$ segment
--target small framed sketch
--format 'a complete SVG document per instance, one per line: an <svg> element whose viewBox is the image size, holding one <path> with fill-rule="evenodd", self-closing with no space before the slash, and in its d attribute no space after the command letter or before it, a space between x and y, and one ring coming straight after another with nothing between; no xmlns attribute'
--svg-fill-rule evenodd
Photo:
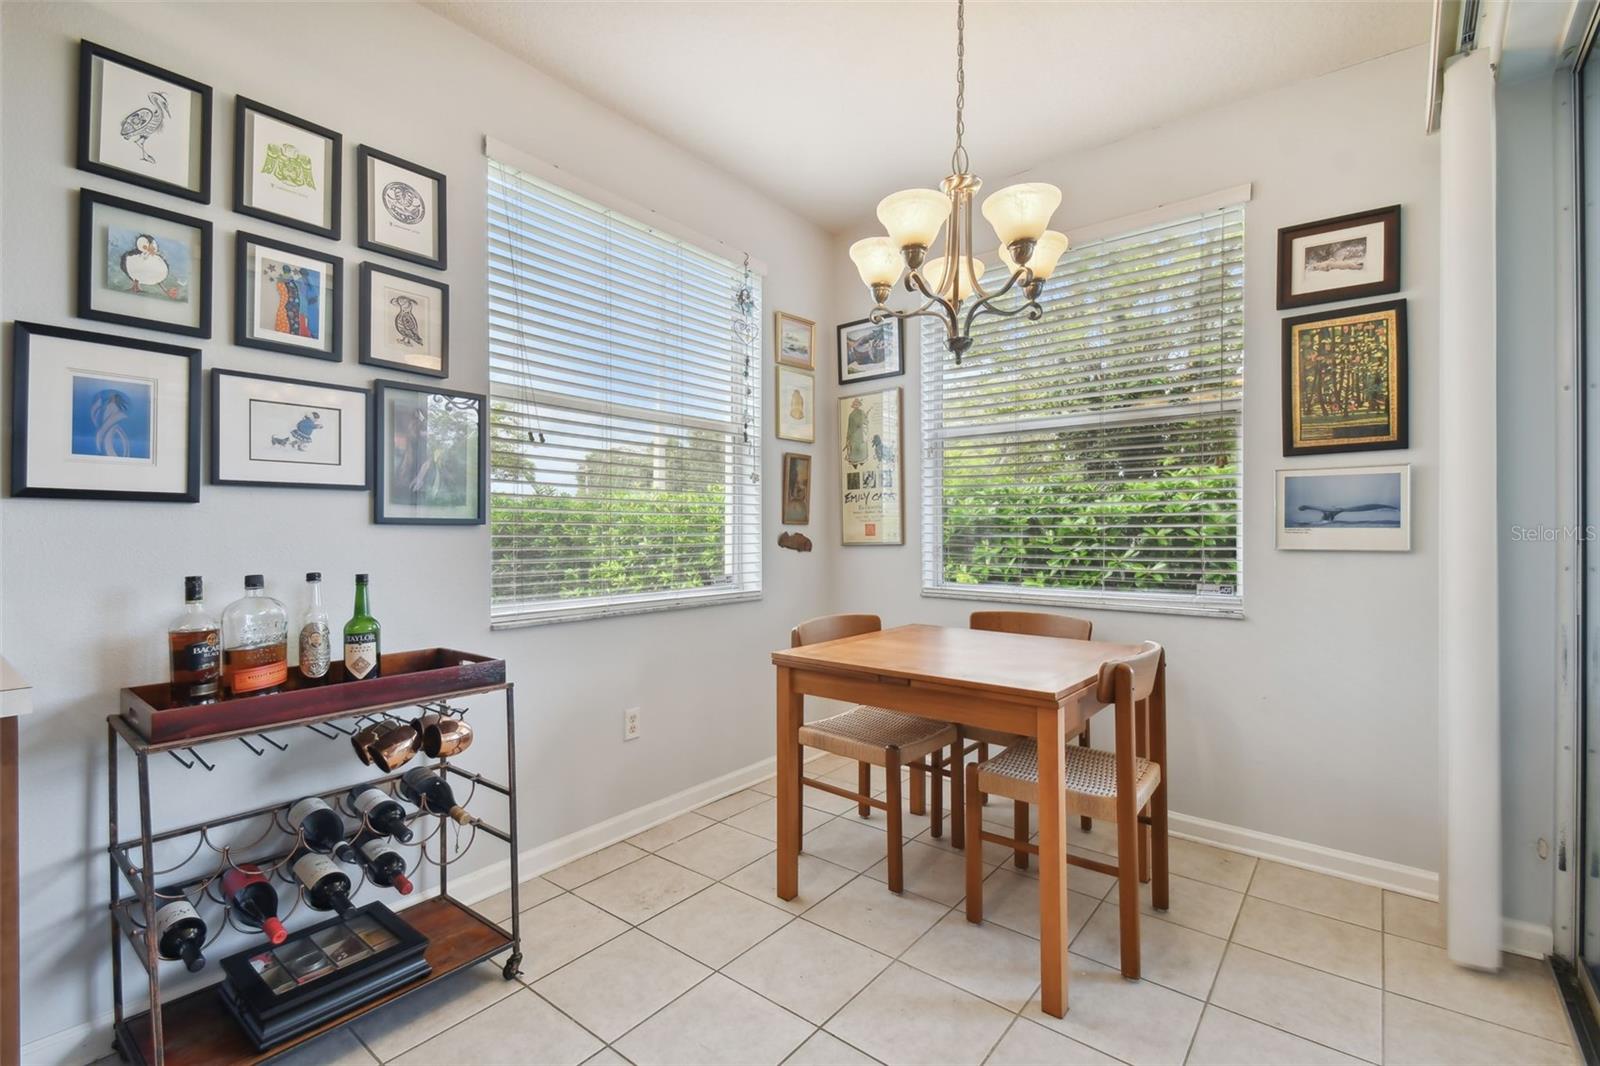
<svg viewBox="0 0 1600 1066"><path fill-rule="evenodd" d="M1411 543L1410 465L1281 469L1277 471L1277 520L1276 547L1281 550L1372 551L1410 551Z"/></svg>
<svg viewBox="0 0 1600 1066"><path fill-rule="evenodd" d="M85 40L80 43L77 168L206 204L211 200L212 89L205 84Z"/></svg>
<svg viewBox="0 0 1600 1066"><path fill-rule="evenodd" d="M1408 448L1408 377L1406 300L1398 300L1283 319L1283 455L1289 456Z"/></svg>
<svg viewBox="0 0 1600 1066"><path fill-rule="evenodd" d="M811 458L808 454L787 452L782 455L783 468L782 483L782 524L805 525L809 523L811 484Z"/></svg>
<svg viewBox="0 0 1600 1066"><path fill-rule="evenodd" d="M445 175L362 144L358 149L358 246L440 270L446 267L446 182Z"/></svg>
<svg viewBox="0 0 1600 1066"><path fill-rule="evenodd" d="M235 294L235 344L333 361L341 360L343 259L242 232L236 237Z"/></svg>
<svg viewBox="0 0 1600 1066"><path fill-rule="evenodd" d="M905 342L900 320L891 318L879 324L866 319L840 325L837 329L838 379L840 385L903 374L905 367Z"/></svg>
<svg viewBox="0 0 1600 1066"><path fill-rule="evenodd" d="M77 314L83 318L204 338L211 336L211 292L212 224L208 221L84 189L80 191Z"/></svg>
<svg viewBox="0 0 1600 1066"><path fill-rule="evenodd" d="M216 484L365 490L370 487L371 394L365 389L213 368L211 378L210 482Z"/></svg>
<svg viewBox="0 0 1600 1066"><path fill-rule="evenodd" d="M903 545L904 504L901 459L901 389L896 387L839 398L839 424L842 460L840 489L842 544L847 545Z"/></svg>
<svg viewBox="0 0 1600 1066"><path fill-rule="evenodd" d="M360 363L442 378L449 375L449 290L447 284L396 271L371 263L360 264Z"/></svg>
<svg viewBox="0 0 1600 1066"><path fill-rule="evenodd" d="M809 370L814 369L814 352L815 324L810 320L778 310L774 315L775 325L775 359L778 364Z"/></svg>
<svg viewBox="0 0 1600 1066"><path fill-rule="evenodd" d="M483 395L380 379L375 384L376 410L373 443L376 465L374 522L388 524L474 525L486 523L487 454L486 403Z"/></svg>
<svg viewBox="0 0 1600 1066"><path fill-rule="evenodd" d="M338 241L341 228L340 196L342 187L342 136L337 132L241 96L235 101L235 162L233 192L234 211Z"/></svg>
<svg viewBox="0 0 1600 1066"><path fill-rule="evenodd" d="M779 439L810 443L815 442L814 374L779 364L776 369L776 435Z"/></svg>
<svg viewBox="0 0 1600 1066"><path fill-rule="evenodd" d="M11 496L178 502L197 502L200 489L200 394L201 354L199 349L16 321L13 328Z"/></svg>
<svg viewBox="0 0 1600 1066"><path fill-rule="evenodd" d="M1392 293L1400 290L1400 205L1335 217L1278 230L1278 309L1285 309Z"/></svg>

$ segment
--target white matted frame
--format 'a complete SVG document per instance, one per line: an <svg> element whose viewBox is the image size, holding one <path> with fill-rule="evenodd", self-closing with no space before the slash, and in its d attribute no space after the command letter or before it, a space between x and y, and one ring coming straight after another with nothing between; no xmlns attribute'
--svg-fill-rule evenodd
<svg viewBox="0 0 1600 1066"><path fill-rule="evenodd" d="M211 373L210 483L216 484L364 490L370 487L372 466L368 444L371 438L372 396L367 389L280 377L214 369Z"/></svg>
<svg viewBox="0 0 1600 1066"><path fill-rule="evenodd" d="M1362 551L1409 551L1411 547L1411 517L1410 464L1322 468L1312 467L1277 470L1275 498L1276 546L1279 550Z"/></svg>

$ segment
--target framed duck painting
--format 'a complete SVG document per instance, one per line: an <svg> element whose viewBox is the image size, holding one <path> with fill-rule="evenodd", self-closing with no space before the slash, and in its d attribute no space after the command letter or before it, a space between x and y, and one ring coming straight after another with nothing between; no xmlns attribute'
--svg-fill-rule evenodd
<svg viewBox="0 0 1600 1066"><path fill-rule="evenodd" d="M211 337L212 295L210 281L212 254L212 224L208 221L85 189L80 192L78 260L77 313L82 318L203 338Z"/></svg>

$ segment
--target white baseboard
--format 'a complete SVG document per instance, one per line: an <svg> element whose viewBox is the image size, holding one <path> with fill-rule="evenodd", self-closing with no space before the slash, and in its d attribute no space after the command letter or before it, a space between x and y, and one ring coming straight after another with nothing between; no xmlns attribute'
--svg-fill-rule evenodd
<svg viewBox="0 0 1600 1066"><path fill-rule="evenodd" d="M1169 831L1174 836L1313 871L1325 873L1405 894L1433 900L1438 900L1438 873L1331 848L1173 812L1169 816Z"/></svg>
<svg viewBox="0 0 1600 1066"><path fill-rule="evenodd" d="M1549 926L1516 919L1504 918L1502 922L1502 947L1504 952L1539 959L1549 956L1553 951L1553 929Z"/></svg>

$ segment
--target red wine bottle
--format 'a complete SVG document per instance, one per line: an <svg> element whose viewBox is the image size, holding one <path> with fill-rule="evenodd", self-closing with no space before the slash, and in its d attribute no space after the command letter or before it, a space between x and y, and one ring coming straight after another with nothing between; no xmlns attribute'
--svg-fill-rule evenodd
<svg viewBox="0 0 1600 1066"><path fill-rule="evenodd" d="M413 884L405 874L406 864L402 855L392 847L384 837L372 836L357 848L360 864L366 872L369 880L380 887L392 887L402 895L409 895L413 890Z"/></svg>
<svg viewBox="0 0 1600 1066"><path fill-rule="evenodd" d="M160 892L159 896L173 895L178 897L161 904L155 916L158 951L161 958L175 961L182 960L189 972L199 972L206 964L202 953L208 930L207 925L189 902L178 893Z"/></svg>
<svg viewBox="0 0 1600 1066"><path fill-rule="evenodd" d="M305 900L315 910L335 911L346 916L352 908L350 899L351 881L334 860L325 855L305 850L293 860L292 872L305 888Z"/></svg>
<svg viewBox="0 0 1600 1066"><path fill-rule="evenodd" d="M434 813L447 814L463 825L469 824L473 817L456 803L453 792L447 782L430 768L424 766L414 768L403 775L399 783L400 794L409 801Z"/></svg>
<svg viewBox="0 0 1600 1066"><path fill-rule="evenodd" d="M288 812L288 822L293 829L299 832L304 844L311 850L325 854L334 853L344 842L345 826L342 818L321 797L308 797L291 806Z"/></svg>
<svg viewBox="0 0 1600 1066"><path fill-rule="evenodd" d="M278 898L276 890L256 865L247 864L225 871L222 881L223 891L237 920L246 928L262 930L273 945L282 944L289 934L278 917Z"/></svg>
<svg viewBox="0 0 1600 1066"><path fill-rule="evenodd" d="M402 843L409 843L414 835L405 822L406 813L405 808L382 789L369 785L352 787L348 796L350 808L365 817L367 823L373 830L391 837Z"/></svg>

